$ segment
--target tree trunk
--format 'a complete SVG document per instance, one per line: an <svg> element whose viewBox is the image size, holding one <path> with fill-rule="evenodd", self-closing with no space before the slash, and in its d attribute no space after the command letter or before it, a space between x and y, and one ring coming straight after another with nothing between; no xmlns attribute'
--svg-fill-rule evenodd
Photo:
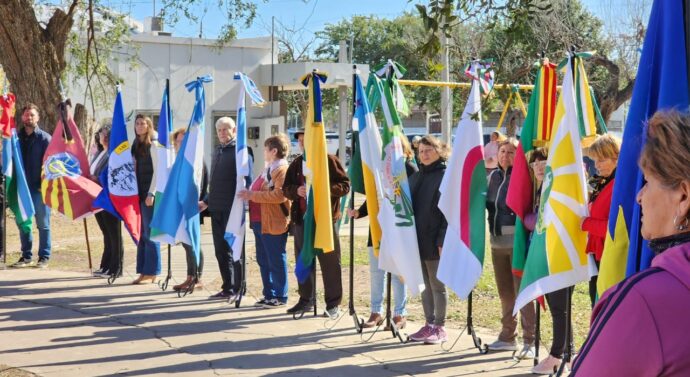
<svg viewBox="0 0 690 377"><path fill-rule="evenodd" d="M73 24L73 15L80 0L73 0L67 12L57 9L45 27L40 24L36 17L31 0L2 0L0 4L0 35L0 62L10 85L10 91L17 96L17 116L21 118L21 109L28 102L36 104L40 109L41 127L51 133L55 127L57 118L56 106L61 100L59 86L59 79L66 66L65 57L65 48L69 33Z"/></svg>
<svg viewBox="0 0 690 377"><path fill-rule="evenodd" d="M624 88L619 88L620 84L620 68L613 62L604 56L600 55L595 55L591 57L592 64L601 66L607 69L609 73L608 85L603 92L596 91L596 95L602 116L607 124L611 115L615 111L623 104L631 98L635 81L635 79L630 79Z"/></svg>

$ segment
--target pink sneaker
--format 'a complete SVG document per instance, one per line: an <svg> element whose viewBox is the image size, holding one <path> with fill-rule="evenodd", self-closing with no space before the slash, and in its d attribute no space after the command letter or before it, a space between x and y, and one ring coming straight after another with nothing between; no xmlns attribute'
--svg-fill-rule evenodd
<svg viewBox="0 0 690 377"><path fill-rule="evenodd" d="M540 362L540 363L533 367L532 372L534 374L545 375L549 375L554 374L559 367L561 363L561 359L555 357L550 355L545 359ZM569 372L569 364L566 364L564 371Z"/></svg>
<svg viewBox="0 0 690 377"><path fill-rule="evenodd" d="M414 341L418 341L420 342L424 341L433 334L434 329L433 325L429 324L427 324L415 333L409 336L410 340Z"/></svg>
<svg viewBox="0 0 690 377"><path fill-rule="evenodd" d="M443 343L447 341L447 335L443 326L435 326L432 331L432 334L425 339L424 342L426 344L438 344Z"/></svg>

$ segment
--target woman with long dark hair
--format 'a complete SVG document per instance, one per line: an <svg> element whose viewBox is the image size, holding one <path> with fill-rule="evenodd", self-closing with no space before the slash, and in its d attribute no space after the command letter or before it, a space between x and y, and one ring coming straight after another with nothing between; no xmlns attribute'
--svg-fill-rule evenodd
<svg viewBox="0 0 690 377"><path fill-rule="evenodd" d="M150 223L152 219L155 190L155 178L156 154L151 152L152 142L154 138L154 130L152 121L149 117L139 114L135 120L135 140L132 146L132 155L134 159L141 215L141 221L140 238L137 247L137 259L136 272L140 274L138 278L134 280L132 284L154 283L161 270L160 245L150 239Z"/></svg>

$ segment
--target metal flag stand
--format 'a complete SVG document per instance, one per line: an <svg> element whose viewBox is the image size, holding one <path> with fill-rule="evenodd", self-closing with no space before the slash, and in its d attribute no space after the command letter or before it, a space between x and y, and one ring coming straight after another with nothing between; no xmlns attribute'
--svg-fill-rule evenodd
<svg viewBox="0 0 690 377"><path fill-rule="evenodd" d="M480 354L487 354L489 351L488 345L482 343L482 340L477 335L474 329L473 324L473 318L472 314L473 304L473 294L471 291L468 297L468 305L467 314L466 325L458 336L454 343L453 343L449 349L443 348L444 351L449 352L453 349L459 340L466 331L472 338L474 346L478 350Z"/></svg>
<svg viewBox="0 0 690 377"><path fill-rule="evenodd" d="M316 275L316 267L317 259L315 256L313 263L312 270L310 279L313 276L313 285L312 298L311 302L313 306L313 316L316 317L318 316L317 302L318 304L316 286L317 282ZM298 320L304 317L307 311L308 310L303 310L292 315L294 320Z"/></svg>
<svg viewBox="0 0 690 377"><path fill-rule="evenodd" d="M168 287L170 281L172 277L171 255L171 246L169 243L167 246L167 275L164 280L159 281L158 285L161 289L162 291L166 291Z"/></svg>
<svg viewBox="0 0 690 377"><path fill-rule="evenodd" d="M386 311L386 327L390 330L393 337L398 339L403 344L409 342L409 337L403 338L397 326L392 319L391 303L392 299L392 274L389 272L386 273L387 283Z"/></svg>
<svg viewBox="0 0 690 377"><path fill-rule="evenodd" d="M359 318L354 306L354 218L350 218L350 244L349 257L350 261L349 276L349 301L348 305L349 315L352 317L355 329L357 333L362 333L363 327L363 320ZM357 99L356 83L357 66L353 65L352 95L353 101L352 113L353 119L356 115ZM351 129L352 134L351 141L351 155L354 156L356 152L355 137L355 130ZM350 196L349 210L354 210L354 190L350 189Z"/></svg>

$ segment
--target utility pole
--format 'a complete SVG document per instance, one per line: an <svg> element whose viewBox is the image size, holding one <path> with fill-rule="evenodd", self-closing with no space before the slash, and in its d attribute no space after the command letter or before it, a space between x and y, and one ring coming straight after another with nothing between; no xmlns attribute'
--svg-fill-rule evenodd
<svg viewBox="0 0 690 377"><path fill-rule="evenodd" d="M450 144L451 140L452 120L452 116L453 112L452 107L452 103L451 88L448 86L444 86L441 91L441 118L442 138L444 142ZM442 81L446 82L450 82L449 40L446 35L445 25L447 27L445 18L443 22L444 26L440 28L441 32L441 61L443 68L441 75Z"/></svg>

